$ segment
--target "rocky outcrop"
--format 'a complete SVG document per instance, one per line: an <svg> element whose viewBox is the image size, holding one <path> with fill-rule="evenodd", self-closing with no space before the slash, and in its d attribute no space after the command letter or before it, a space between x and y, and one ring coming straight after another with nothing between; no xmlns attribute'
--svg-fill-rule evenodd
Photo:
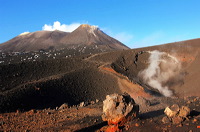
<svg viewBox="0 0 200 132"><path fill-rule="evenodd" d="M109 123L107 124L113 125L111 124L117 125L115 124L121 125L125 122L131 118L137 117L139 112L139 107L131 97L126 93L120 95L115 93L116 94L107 95L105 100L103 102L103 113L102 117L103 121L107 121Z"/></svg>
<svg viewBox="0 0 200 132"><path fill-rule="evenodd" d="M182 123L185 119L189 119L187 118L190 113L190 108L186 106L184 106L180 107L176 104L173 105L169 107L166 107L164 112L167 116L162 119L163 124L164 123L167 123L172 122L174 124L178 124Z"/></svg>

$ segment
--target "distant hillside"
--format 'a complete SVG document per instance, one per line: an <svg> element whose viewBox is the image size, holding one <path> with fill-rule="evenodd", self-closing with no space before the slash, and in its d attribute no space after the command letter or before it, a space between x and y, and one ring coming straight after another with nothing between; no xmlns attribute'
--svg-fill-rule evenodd
<svg viewBox="0 0 200 132"><path fill-rule="evenodd" d="M129 49L129 48L117 40L109 36L102 32L99 28L85 24L83 24L71 33L59 31L58 30L54 31L39 31L30 33L22 34L0 45L0 50L4 52L11 51L15 52L32 51L44 50L65 48L73 45L102 45L108 48L109 49Z"/></svg>

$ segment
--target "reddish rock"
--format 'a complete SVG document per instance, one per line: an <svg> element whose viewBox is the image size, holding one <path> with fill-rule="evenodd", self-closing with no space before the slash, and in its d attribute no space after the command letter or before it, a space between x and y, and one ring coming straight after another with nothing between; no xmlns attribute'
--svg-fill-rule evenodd
<svg viewBox="0 0 200 132"><path fill-rule="evenodd" d="M118 127L119 126L114 125L110 125L110 127L109 125L105 132L119 132L120 131Z"/></svg>
<svg viewBox="0 0 200 132"><path fill-rule="evenodd" d="M128 120L129 120L134 117L137 117L139 112L139 107L129 95L125 93L125 94L120 95L118 94L114 94L108 95L106 96L106 100L103 101L103 113L102 117L103 121L108 121L108 124L117 124L122 125Z"/></svg>

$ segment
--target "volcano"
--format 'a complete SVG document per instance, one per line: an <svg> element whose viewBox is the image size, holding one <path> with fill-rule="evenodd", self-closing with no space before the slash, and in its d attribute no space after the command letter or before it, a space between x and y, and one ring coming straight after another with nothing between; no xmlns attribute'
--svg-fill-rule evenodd
<svg viewBox="0 0 200 132"><path fill-rule="evenodd" d="M70 33L56 30L54 31L38 31L30 33L21 34L14 38L0 45L0 50L4 52L16 52L33 51L44 50L65 48L74 45L72 46L83 45L100 45L109 49L118 49L116 50L123 49L129 49L129 48L117 40L109 36L95 26L92 26L85 24L81 25L80 25L77 29Z"/></svg>
<svg viewBox="0 0 200 132"><path fill-rule="evenodd" d="M73 44L77 44L96 45L104 45L110 48L115 49L129 49L129 48L117 40L107 35L96 26L92 26L85 24L83 24L71 33L62 38L61 41L64 44L68 44L66 45Z"/></svg>

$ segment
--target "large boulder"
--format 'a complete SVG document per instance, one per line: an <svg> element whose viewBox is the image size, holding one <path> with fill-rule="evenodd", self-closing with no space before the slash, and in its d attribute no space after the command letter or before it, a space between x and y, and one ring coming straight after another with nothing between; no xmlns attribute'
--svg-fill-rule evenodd
<svg viewBox="0 0 200 132"><path fill-rule="evenodd" d="M114 124L118 124L126 122L127 120L138 116L139 111L139 107L131 97L126 93L122 94L118 94L114 93L116 94L107 95L105 100L103 102L103 113L102 117L103 121L107 121L109 125Z"/></svg>

